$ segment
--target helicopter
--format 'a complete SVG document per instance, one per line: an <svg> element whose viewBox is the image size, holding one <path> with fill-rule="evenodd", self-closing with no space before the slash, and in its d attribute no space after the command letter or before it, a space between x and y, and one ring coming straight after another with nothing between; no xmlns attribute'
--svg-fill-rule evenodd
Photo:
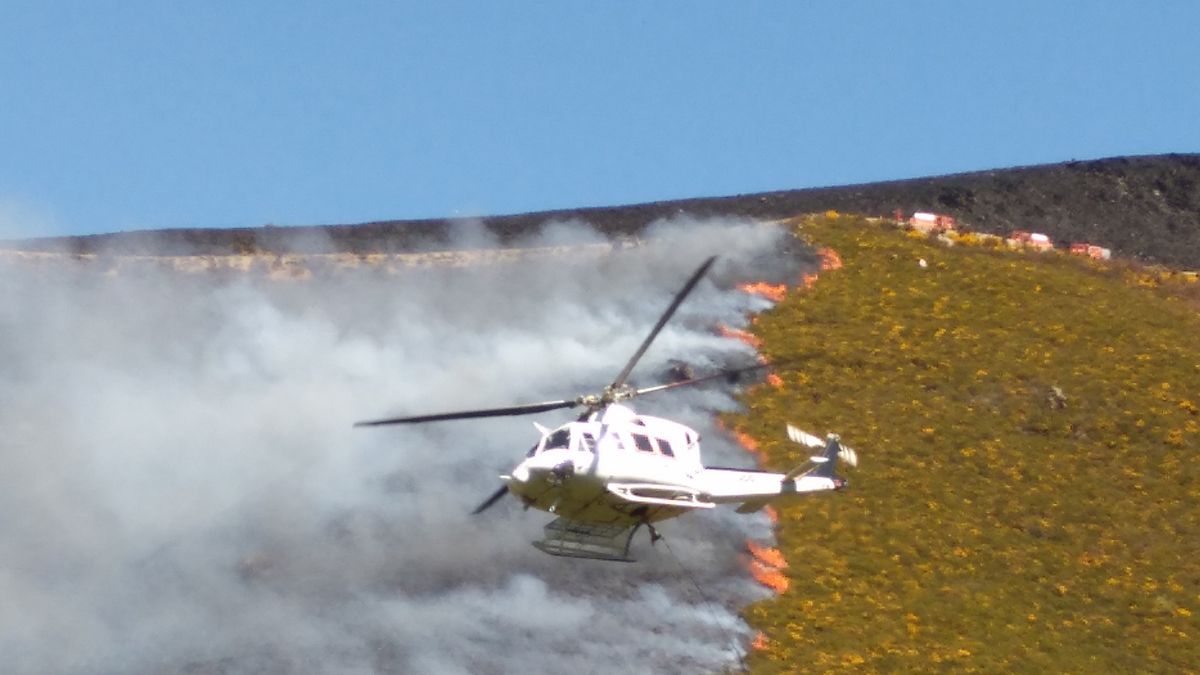
<svg viewBox="0 0 1200 675"><path fill-rule="evenodd" d="M823 451L785 473L739 468L705 467L700 458L700 434L684 424L664 418L638 414L626 401L641 396L723 378L732 379L767 366L760 364L638 389L627 384L628 378L655 338L716 261L713 255L694 272L615 379L599 392L568 399L505 407L388 418L357 422L356 428L536 414L563 409L583 409L576 419L553 429L534 423L541 437L509 473L500 477L504 483L472 511L473 516L482 513L510 493L528 508L536 508L558 516L544 527L544 538L532 544L545 553L558 556L632 562L628 549L638 529L646 526L653 544L661 538L653 524L694 510L711 509L720 504L738 504L737 513L752 513L772 502L820 492L839 491L848 484L835 473L838 460L857 466L857 452L841 444L839 436L831 433L823 440L788 424L788 439Z"/></svg>

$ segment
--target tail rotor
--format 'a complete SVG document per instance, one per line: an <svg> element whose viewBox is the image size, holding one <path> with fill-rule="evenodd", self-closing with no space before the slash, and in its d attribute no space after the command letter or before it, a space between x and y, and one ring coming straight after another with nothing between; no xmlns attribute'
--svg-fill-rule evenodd
<svg viewBox="0 0 1200 675"><path fill-rule="evenodd" d="M830 443L838 443L838 452L835 457L851 466L858 466L858 451L841 443L841 437L835 434L831 434L823 440L819 437L790 424L787 424L787 437L803 446L816 449L828 449ZM811 459L819 465L829 460L827 455L814 455Z"/></svg>

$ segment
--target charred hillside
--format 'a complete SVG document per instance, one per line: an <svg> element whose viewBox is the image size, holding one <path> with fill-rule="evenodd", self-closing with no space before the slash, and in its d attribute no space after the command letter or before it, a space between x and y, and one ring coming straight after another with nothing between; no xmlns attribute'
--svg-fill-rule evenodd
<svg viewBox="0 0 1200 675"><path fill-rule="evenodd" d="M1001 234L1017 229L1045 232L1058 242L1086 241L1110 247L1116 254L1149 262L1189 268L1200 267L1200 154L1123 157L1023 167L857 185L666 201L635 205L549 211L483 218L483 225L502 242L514 241L554 220L583 219L611 236L634 235L656 219L683 214L771 219L829 210L876 215L928 210L949 214L979 231ZM449 240L451 233L463 220L413 220L344 225L147 231L19 242L18 247L30 250L63 249L81 253L100 252L139 254L223 253L260 251L296 252L296 243L308 234L315 247L358 253L434 247Z"/></svg>

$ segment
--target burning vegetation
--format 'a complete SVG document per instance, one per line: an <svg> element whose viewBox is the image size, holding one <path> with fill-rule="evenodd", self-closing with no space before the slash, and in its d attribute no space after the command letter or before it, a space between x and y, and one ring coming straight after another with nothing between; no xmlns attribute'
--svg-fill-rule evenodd
<svg viewBox="0 0 1200 675"><path fill-rule="evenodd" d="M778 549L760 545L749 539L746 543L747 549L753 558L765 566L777 569L786 569L788 565L782 554Z"/></svg>
<svg viewBox="0 0 1200 675"><path fill-rule="evenodd" d="M789 589L789 579L783 571L789 566L780 549L762 545L748 539L745 543L749 556L747 563L748 572L755 581L777 594L784 594ZM777 304L782 302L789 296L786 284L771 284L764 281L739 285L739 290L763 297ZM767 459L758 442L752 435L735 427L730 433L739 446L755 457L760 465L765 464ZM757 350L762 349L761 337L750 331L719 325L718 330L722 336L741 341ZM841 257L833 248L824 247L817 249L820 271L838 270L844 266ZM771 644L765 634L758 632L750 645L754 651L765 650ZM818 273L806 273L800 278L799 287L803 289L811 289L818 281ZM766 377L766 382L772 389L783 390L784 382L778 373L771 372ZM776 526L779 521L778 511L772 507L766 506L767 518ZM762 363L769 362L765 356L759 356ZM750 322L752 327L758 322L756 318Z"/></svg>
<svg viewBox="0 0 1200 675"><path fill-rule="evenodd" d="M761 340L756 336L750 332L745 330L731 327L727 325L722 324L717 327L718 333L723 337L739 340L757 350L761 347Z"/></svg>
<svg viewBox="0 0 1200 675"><path fill-rule="evenodd" d="M737 288L747 293L763 297L775 303L782 302L786 295L788 290L786 284L771 284L764 282L749 283L741 284Z"/></svg>
<svg viewBox="0 0 1200 675"><path fill-rule="evenodd" d="M786 592L789 586L789 580L779 569L765 564L757 559L751 559L748 566L751 576L760 584L778 594L782 594Z"/></svg>
<svg viewBox="0 0 1200 675"><path fill-rule="evenodd" d="M818 254L821 260L820 267L822 271L827 271L841 269L843 266L843 262L839 254L834 249L827 247L818 248Z"/></svg>

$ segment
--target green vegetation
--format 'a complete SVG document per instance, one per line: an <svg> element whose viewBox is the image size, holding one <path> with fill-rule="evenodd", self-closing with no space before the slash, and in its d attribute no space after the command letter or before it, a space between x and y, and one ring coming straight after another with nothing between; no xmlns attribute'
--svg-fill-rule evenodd
<svg viewBox="0 0 1200 675"><path fill-rule="evenodd" d="M802 367L781 371L784 387L757 386L745 397L749 413L727 420L757 439L770 466L786 469L809 453L782 435L788 420L817 433L836 431L860 453L861 468L842 471L851 483L847 493L802 501L781 509L778 539L789 564L790 589L782 596L749 607L744 615L770 642L749 656L752 673L836 670L995 672L1197 672L1200 660L1200 317L1190 299L1155 287L1134 271L1057 254L1016 253L982 246L947 246L860 218L828 216L797 220L802 237L840 253L845 268L824 272L813 289L796 291L753 325L767 356L777 363L804 358Z"/></svg>

